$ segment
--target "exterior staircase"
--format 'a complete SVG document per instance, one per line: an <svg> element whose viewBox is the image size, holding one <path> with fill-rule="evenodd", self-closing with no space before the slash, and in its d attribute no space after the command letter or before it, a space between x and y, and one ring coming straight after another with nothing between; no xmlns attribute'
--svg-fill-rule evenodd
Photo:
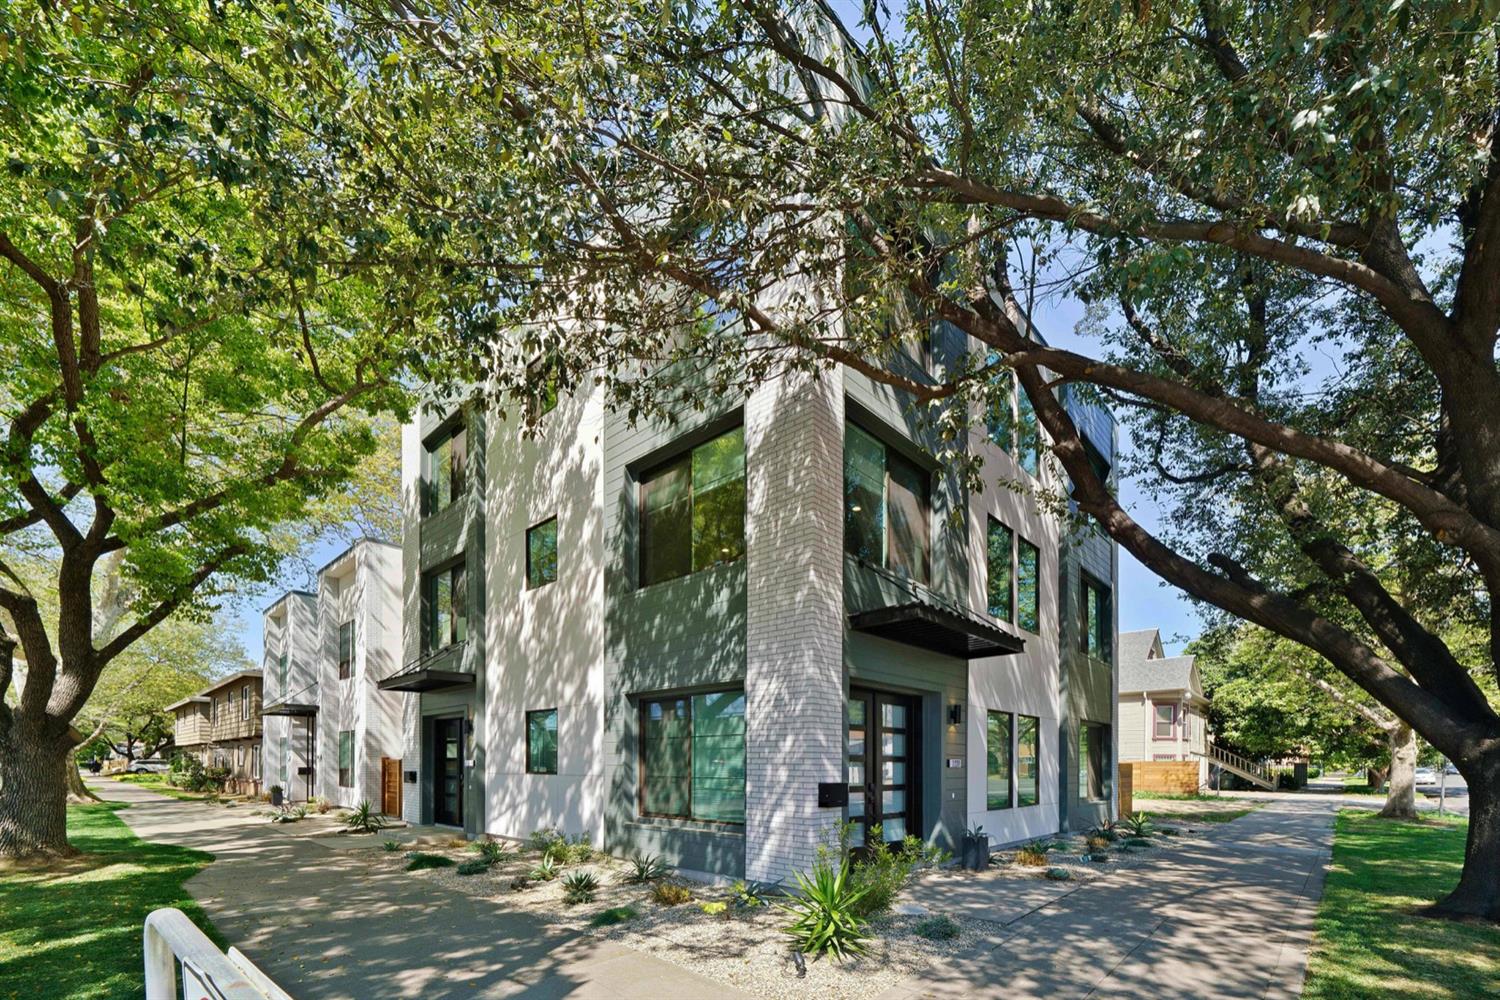
<svg viewBox="0 0 1500 1000"><path fill-rule="evenodd" d="M1216 744L1209 742L1206 752L1193 751L1199 756L1204 757L1211 763L1250 782L1260 788L1275 791L1277 781L1266 766L1224 749Z"/></svg>

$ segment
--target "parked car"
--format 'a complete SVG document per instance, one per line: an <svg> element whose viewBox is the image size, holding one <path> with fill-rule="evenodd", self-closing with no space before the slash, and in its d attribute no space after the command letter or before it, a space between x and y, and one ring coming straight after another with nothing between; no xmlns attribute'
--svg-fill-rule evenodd
<svg viewBox="0 0 1500 1000"><path fill-rule="evenodd" d="M153 759L151 760L133 760L127 768L127 772L133 774L145 774L149 773L160 774L168 773L170 766L167 761Z"/></svg>
<svg viewBox="0 0 1500 1000"><path fill-rule="evenodd" d="M1457 767L1452 763L1450 762L1444 765L1444 772L1448 775L1453 776L1459 773Z"/></svg>
<svg viewBox="0 0 1500 1000"><path fill-rule="evenodd" d="M1418 767L1415 772L1415 783L1418 785L1432 785L1438 783L1438 778L1434 769L1430 767Z"/></svg>

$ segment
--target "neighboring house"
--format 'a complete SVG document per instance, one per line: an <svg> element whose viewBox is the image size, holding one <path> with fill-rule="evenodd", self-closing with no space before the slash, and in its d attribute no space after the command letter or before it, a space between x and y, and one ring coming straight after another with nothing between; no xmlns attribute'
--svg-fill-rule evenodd
<svg viewBox="0 0 1500 1000"><path fill-rule="evenodd" d="M234 673L191 696L166 707L174 716L174 740L177 751L192 754L207 768L223 769L227 774L225 790L231 794L260 795L263 789L262 732L262 672L257 670Z"/></svg>
<svg viewBox="0 0 1500 1000"><path fill-rule="evenodd" d="M316 794L316 775L319 650L317 594L296 590L287 592L263 612L265 751L266 784L281 787L288 801L304 801Z"/></svg>
<svg viewBox="0 0 1500 1000"><path fill-rule="evenodd" d="M422 414L403 434L405 665L380 686L407 692L404 818L515 838L554 825L620 854L642 850L690 871L774 881L809 866L839 820L854 820L857 840L878 820L887 841L911 834L952 849L969 826L1002 844L1092 825L1113 816L1114 545L1094 533L1067 538L1061 521L1016 489L966 493L901 395L846 370L783 376L740 398L680 410L674 423L632 426L589 387L530 401L541 421L536 436L523 436L516 419L477 404ZM1057 489L1030 408L1014 399L991 433L977 412L970 438L991 477ZM1112 418L1063 393L1106 473L1116 444ZM947 327L904 360L919 374L976 346Z"/></svg>
<svg viewBox="0 0 1500 1000"><path fill-rule="evenodd" d="M1197 786L1206 785L1209 775L1208 700L1204 695L1194 656L1165 657L1158 629L1121 633L1119 664L1119 760L1192 763Z"/></svg>

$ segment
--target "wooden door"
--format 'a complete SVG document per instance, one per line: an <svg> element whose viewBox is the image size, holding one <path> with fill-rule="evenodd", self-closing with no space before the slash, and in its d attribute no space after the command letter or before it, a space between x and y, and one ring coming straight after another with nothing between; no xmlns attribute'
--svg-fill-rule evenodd
<svg viewBox="0 0 1500 1000"><path fill-rule="evenodd" d="M382 802L381 811L386 815L399 818L402 813L401 759L383 757L381 761L382 789Z"/></svg>

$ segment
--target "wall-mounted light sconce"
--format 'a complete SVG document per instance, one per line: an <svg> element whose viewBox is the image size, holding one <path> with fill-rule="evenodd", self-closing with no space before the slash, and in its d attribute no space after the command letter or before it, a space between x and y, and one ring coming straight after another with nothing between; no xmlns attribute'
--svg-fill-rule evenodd
<svg viewBox="0 0 1500 1000"><path fill-rule="evenodd" d="M961 725L963 721L963 703L951 703L948 707L948 723L954 726Z"/></svg>

